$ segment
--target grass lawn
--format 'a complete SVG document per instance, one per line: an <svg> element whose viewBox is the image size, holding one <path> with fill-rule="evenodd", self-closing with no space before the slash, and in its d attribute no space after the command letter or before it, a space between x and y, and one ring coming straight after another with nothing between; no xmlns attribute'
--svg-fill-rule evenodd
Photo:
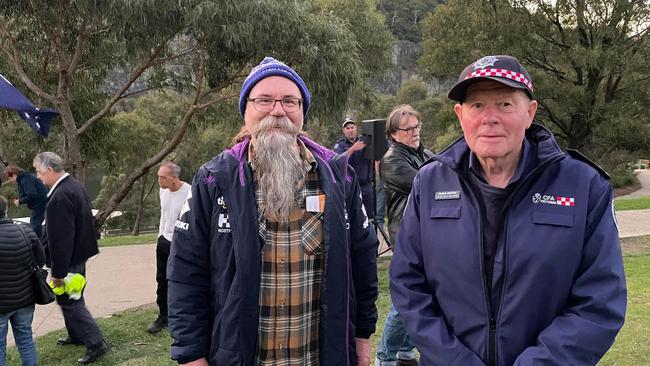
<svg viewBox="0 0 650 366"><path fill-rule="evenodd" d="M628 293L628 306L625 324L612 347L598 365L624 366L629 365L650 365L650 343L649 339L650 331L650 249L650 235L645 237L624 239L622 240L624 247L628 244L635 246L634 253L626 250L625 265ZM645 238L644 242L640 243L641 238Z"/></svg>
<svg viewBox="0 0 650 366"><path fill-rule="evenodd" d="M157 310L152 305L144 308L139 308L115 314L109 317L97 320L112 350L93 365L102 366L116 365L129 366L144 366L173 365L177 364L169 359L171 341L166 330L157 335L152 335L146 332L146 327L157 316ZM58 330L36 339L37 349L39 357L39 365L59 366L78 365L76 360L84 354L85 350L83 346L58 346L56 342L57 338L65 335L65 330ZM19 355L14 346L8 349L8 365L20 366Z"/></svg>
<svg viewBox="0 0 650 366"><path fill-rule="evenodd" d="M628 290L628 307L626 323L613 346L598 365L618 366L650 365L650 343L647 338L650 333L650 236L623 239ZM99 319L99 324L112 347L112 351L95 364L100 366L119 365L126 366L175 365L169 358L170 340L167 330L158 335L149 335L145 329L149 322L155 318L156 311L152 305L119 313L107 318ZM76 365L76 359L82 355L84 351L82 346L56 346L56 339L65 334L62 329L36 339L39 358L39 365L54 366ZM388 258L380 258L378 263L379 289L380 293L377 302L379 317L376 334L371 339L374 346L378 343L383 329L383 323L390 304L387 276ZM19 365L19 358L15 347L9 347L8 352L8 365Z"/></svg>
<svg viewBox="0 0 650 366"><path fill-rule="evenodd" d="M99 246L102 247L118 246L127 245L147 244L156 243L158 235L157 233L152 233L148 234L143 234L136 236L130 235L105 237L99 240Z"/></svg>
<svg viewBox="0 0 650 366"><path fill-rule="evenodd" d="M634 198L627 198L615 199L614 206L616 211L633 210L650 209L650 196L644 196L646 197Z"/></svg>

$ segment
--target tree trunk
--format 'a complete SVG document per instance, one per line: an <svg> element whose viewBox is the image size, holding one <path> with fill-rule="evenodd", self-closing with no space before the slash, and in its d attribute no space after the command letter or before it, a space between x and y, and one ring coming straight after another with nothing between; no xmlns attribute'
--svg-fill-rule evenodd
<svg viewBox="0 0 650 366"><path fill-rule="evenodd" d="M85 181L85 162L82 157L81 146L77 133L77 129L75 124L75 120L67 100L61 97L58 107L64 128L64 152L63 157L66 171L82 183Z"/></svg>
<svg viewBox="0 0 650 366"><path fill-rule="evenodd" d="M101 227L111 213L115 210L118 205L126 196L134 184L139 178L148 173L150 169L161 161L178 146L186 132L190 122L197 109L196 105L192 104L188 109L180 123L175 135L166 145L152 157L148 159L126 177L121 187L109 199L102 207L95 216L95 224L97 228Z"/></svg>
<svg viewBox="0 0 650 366"><path fill-rule="evenodd" d="M139 235L142 218L143 205L144 201L146 185L146 181L147 175L145 175L141 182L142 190L141 188L140 195L138 201L138 205L137 212L132 233L132 235L137 236Z"/></svg>

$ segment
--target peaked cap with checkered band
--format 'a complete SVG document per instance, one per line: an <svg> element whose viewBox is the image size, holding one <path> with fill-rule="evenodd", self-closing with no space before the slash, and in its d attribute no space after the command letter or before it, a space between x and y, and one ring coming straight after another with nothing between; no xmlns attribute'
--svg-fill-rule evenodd
<svg viewBox="0 0 650 366"><path fill-rule="evenodd" d="M533 84L532 79L526 70L515 57L506 55L484 56L466 67L460 75L457 82L451 89L448 94L449 99L460 102L464 101L467 88L472 84L481 80L490 79L513 88L523 89L533 100Z"/></svg>

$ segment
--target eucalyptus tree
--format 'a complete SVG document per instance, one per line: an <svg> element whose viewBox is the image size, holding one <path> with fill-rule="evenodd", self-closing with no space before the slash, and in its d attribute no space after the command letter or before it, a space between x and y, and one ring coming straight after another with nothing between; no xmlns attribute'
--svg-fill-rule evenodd
<svg viewBox="0 0 650 366"><path fill-rule="evenodd" d="M151 89L172 88L188 97L184 109L175 119L176 127L174 133L158 151L145 159L125 177L122 184L105 203L97 216L97 224L101 225L129 191L133 184L179 145L196 114L237 96L237 84L242 81L250 67L267 55L272 55L296 67L308 82L314 95L313 115L339 114L344 107L350 90L362 80L363 56L359 51L364 40L358 40L347 22L316 1L300 2L289 0L232 1L226 0L147 1L125 0L104 1L82 0L34 0L27 2L0 1L0 53L5 63L12 66L12 73L37 99L61 112L62 150L70 172L83 180L87 153L101 142L101 134L84 144L84 137L102 125L120 101ZM116 85L105 86L108 76L117 71L124 75ZM84 104L84 100L93 102L83 109L76 107Z"/></svg>

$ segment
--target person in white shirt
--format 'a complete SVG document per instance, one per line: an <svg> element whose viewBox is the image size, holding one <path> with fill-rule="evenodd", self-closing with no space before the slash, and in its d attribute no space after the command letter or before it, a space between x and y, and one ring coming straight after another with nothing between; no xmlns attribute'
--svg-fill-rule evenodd
<svg viewBox="0 0 650 366"><path fill-rule="evenodd" d="M161 213L160 218L159 233L156 250L156 278L157 284L156 301L159 308L159 315L156 320L148 326L147 331L152 334L157 333L167 326L167 317L168 313L167 304L167 287L166 270L174 228L177 219L190 191L191 186L187 183L180 180L179 177L181 170L179 166L171 162L164 162L160 167L158 171L158 177Z"/></svg>

